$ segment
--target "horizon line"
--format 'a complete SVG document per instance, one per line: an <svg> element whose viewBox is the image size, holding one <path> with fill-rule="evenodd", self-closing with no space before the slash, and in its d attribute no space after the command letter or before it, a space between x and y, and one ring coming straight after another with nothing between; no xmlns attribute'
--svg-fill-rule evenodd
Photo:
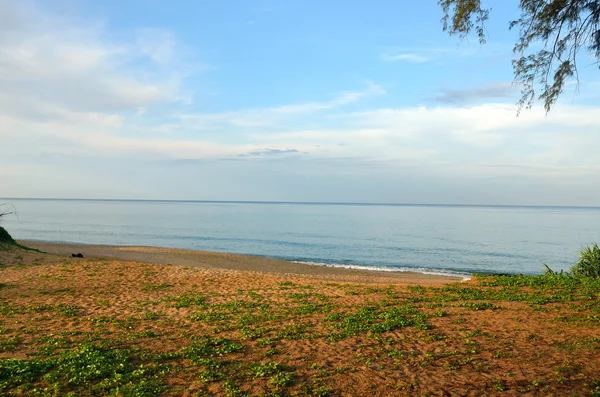
<svg viewBox="0 0 600 397"><path fill-rule="evenodd" d="M427 203L398 203L384 202L380 203L374 202L347 202L325 201L276 201L254 200L205 200L183 199L137 199L115 198L64 198L42 197L0 197L0 200L28 200L32 201L36 200L43 201L101 201L124 202L161 202L184 203L217 203L240 204L284 204L307 205L331 205L364 206L412 206L416 207L420 206L441 207L502 207L525 208L570 208L593 209L600 209L600 205L596 206L584 205L543 205L521 204L461 204Z"/></svg>

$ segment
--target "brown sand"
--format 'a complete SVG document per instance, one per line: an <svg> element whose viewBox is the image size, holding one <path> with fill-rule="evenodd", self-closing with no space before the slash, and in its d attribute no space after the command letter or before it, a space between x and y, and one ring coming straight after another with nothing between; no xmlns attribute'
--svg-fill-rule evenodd
<svg viewBox="0 0 600 397"><path fill-rule="evenodd" d="M456 293L446 289L403 286L406 274L392 275L313 267L263 259L224 254L136 247L101 247L29 243L28 245L63 254L46 254L13 248L0 250L0 360L10 358L33 359L74 349L84 341L147 354L176 354L200 338L226 338L242 345L244 350L213 357L221 363L222 379L205 380L207 368L186 358L161 359L176 369L162 376L167 386L163 396L217 396L234 395L232 384L247 396L388 396L589 395L600 382L600 366L597 297L539 305L508 300L492 301L498 310L473 310L464 306L465 300L446 300ZM415 310L427 316L428 327L407 326L381 333L361 332L337 340L330 337L340 331L329 318L332 314L348 315L372 306L383 312L393 308ZM278 362L294 375L292 384L274 387L271 377L251 376L252 364ZM177 304L199 294L207 300L201 306ZM483 288L474 280L454 286L462 288ZM83 252L85 259L70 258L72 252ZM97 260L94 256L129 258ZM149 262L193 265L185 266L153 264ZM372 284L344 282L361 279ZM156 365L146 358L143 365ZM89 395L83 388L76 395ZM360 325L363 320L359 318L353 324Z"/></svg>
<svg viewBox="0 0 600 397"><path fill-rule="evenodd" d="M462 281L463 278L424 274L415 272L394 272L374 271L340 268L305 264L253 256L204 251L155 247L66 244L32 241L19 241L23 245L40 250L47 253L69 256L73 253L81 253L87 258L101 258L125 260L156 264L170 264L212 269L259 272L276 274L299 275L313 279L367 283L385 283L431 285L438 285Z"/></svg>

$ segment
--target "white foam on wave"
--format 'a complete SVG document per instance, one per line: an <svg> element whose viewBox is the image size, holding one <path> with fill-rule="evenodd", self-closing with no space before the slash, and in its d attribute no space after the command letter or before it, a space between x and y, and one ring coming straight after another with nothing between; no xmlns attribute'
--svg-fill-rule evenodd
<svg viewBox="0 0 600 397"><path fill-rule="evenodd" d="M305 261L292 261L295 263L305 264L309 265L351 269L388 272L407 272L448 277L460 277L465 281L471 279L472 275L467 273L451 272L441 270L422 268L394 267L381 267L369 266L353 265L332 263L328 263Z"/></svg>

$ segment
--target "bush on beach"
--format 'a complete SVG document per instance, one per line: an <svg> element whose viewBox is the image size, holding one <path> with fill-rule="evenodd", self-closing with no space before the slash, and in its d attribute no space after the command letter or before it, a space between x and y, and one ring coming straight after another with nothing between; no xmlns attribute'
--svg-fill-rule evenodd
<svg viewBox="0 0 600 397"><path fill-rule="evenodd" d="M600 247L595 243L590 246L585 247L581 249L580 253L580 257L578 263L571 268L571 272L572 272L574 276L587 277L600 277Z"/></svg>
<svg viewBox="0 0 600 397"><path fill-rule="evenodd" d="M0 226L0 243L15 244L16 244L15 240L12 237L4 228Z"/></svg>
<svg viewBox="0 0 600 397"><path fill-rule="evenodd" d="M600 278L600 248L596 242L590 246L583 247L580 251L578 262L570 268L570 272L565 272L562 270L558 273L554 271L546 264L544 264L546 269L545 276L553 276L579 278L583 277L594 278Z"/></svg>
<svg viewBox="0 0 600 397"><path fill-rule="evenodd" d="M12 204L8 203L0 203L0 220L5 216L12 214L16 214L16 209ZM0 226L0 243L11 244L16 244L15 240L12 237L7 230Z"/></svg>

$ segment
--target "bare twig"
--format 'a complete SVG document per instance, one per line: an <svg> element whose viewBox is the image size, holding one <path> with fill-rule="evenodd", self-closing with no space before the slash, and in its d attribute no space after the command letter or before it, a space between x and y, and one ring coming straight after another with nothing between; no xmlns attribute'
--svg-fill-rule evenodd
<svg viewBox="0 0 600 397"><path fill-rule="evenodd" d="M1 203L0 206L0 219L4 216L11 215L15 215L19 221L20 222L21 222L18 216L16 208L12 203Z"/></svg>

